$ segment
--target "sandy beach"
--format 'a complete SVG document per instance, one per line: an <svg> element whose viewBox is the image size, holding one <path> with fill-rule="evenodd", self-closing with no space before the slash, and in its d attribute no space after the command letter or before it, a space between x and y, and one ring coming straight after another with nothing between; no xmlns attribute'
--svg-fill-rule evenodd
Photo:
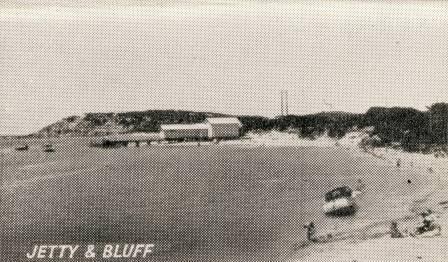
<svg viewBox="0 0 448 262"><path fill-rule="evenodd" d="M425 237L417 237L391 238L387 233L387 227L378 227L378 236L365 240L359 237L354 238L329 244L318 244L311 250L307 256L290 260L291 261L446 261L447 251L447 240L448 236L445 229L448 227L448 214L440 209L436 211L437 215L437 223L441 225L442 229L441 235L429 235ZM407 227L410 228L416 225L415 218L409 221L401 222L400 229L403 230Z"/></svg>
<svg viewBox="0 0 448 262"><path fill-rule="evenodd" d="M421 217L417 214L423 210L430 209L436 214L436 222L443 228L440 235L429 234L422 237L412 237L407 235L403 238L390 238L388 224L374 225L368 229L357 232L346 239L330 243L318 244L308 250L308 254L302 257L292 259L289 261L446 261L448 244L447 240L448 216L447 210L448 206L448 177L446 176L448 169L447 159L443 157L437 157L433 154L410 153L388 148L376 148L365 151L357 146L363 134L356 133L349 134L338 142L338 146L343 146L352 151L353 154L368 154L383 160L384 165L396 166L398 160L401 169L412 169L432 180L437 181L438 186L430 191L424 201L414 203L408 210L416 215L397 220L401 232L411 231L420 223Z"/></svg>

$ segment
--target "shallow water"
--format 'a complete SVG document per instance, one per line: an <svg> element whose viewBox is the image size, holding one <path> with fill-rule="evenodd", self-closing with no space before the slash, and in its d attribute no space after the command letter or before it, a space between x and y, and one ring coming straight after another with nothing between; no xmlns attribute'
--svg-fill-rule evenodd
<svg viewBox="0 0 448 262"><path fill-rule="evenodd" d="M1 250L2 261L25 261L24 255L36 243L126 243L147 242L156 244L153 260L175 261L180 259L242 261L283 260L290 256L294 245L304 240L305 234L302 225L310 220L314 221L320 234L350 231L377 222L405 216L412 201L422 196L421 188L430 186L431 181L413 171L387 166L380 160L368 156L356 155L349 151L337 148L302 148L288 147L238 148L227 146L177 147L155 147L100 149L77 146L73 142L56 144L56 153L46 155L37 148L26 152L12 152L2 156L2 218L1 243L6 243ZM323 193L342 184L354 187L359 177L366 186L365 192L358 200L359 210L353 217L337 218L322 215Z"/></svg>

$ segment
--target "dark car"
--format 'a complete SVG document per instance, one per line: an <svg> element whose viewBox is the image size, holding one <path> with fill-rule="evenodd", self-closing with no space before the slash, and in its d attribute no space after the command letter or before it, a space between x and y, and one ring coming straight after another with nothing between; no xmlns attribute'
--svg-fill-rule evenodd
<svg viewBox="0 0 448 262"><path fill-rule="evenodd" d="M356 210L356 204L352 196L353 192L351 188L347 186L343 186L334 189L330 191L325 194L325 203L323 207L325 214L332 215L348 215L353 214Z"/></svg>

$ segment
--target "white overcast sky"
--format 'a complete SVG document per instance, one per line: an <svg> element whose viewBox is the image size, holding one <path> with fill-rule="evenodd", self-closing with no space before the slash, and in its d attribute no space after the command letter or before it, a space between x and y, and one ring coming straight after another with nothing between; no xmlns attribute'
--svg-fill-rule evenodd
<svg viewBox="0 0 448 262"><path fill-rule="evenodd" d="M69 115L81 115L87 112L111 112L154 109L176 109L271 116L280 115L280 89L289 90L289 110L292 115L332 110L364 112L371 106L408 106L423 110L426 106L438 101L448 101L448 4L443 2L419 1L305 1L301 2L275 1L172 1L104 1L70 0L48 1L3 0L0 4L0 134L27 134Z"/></svg>

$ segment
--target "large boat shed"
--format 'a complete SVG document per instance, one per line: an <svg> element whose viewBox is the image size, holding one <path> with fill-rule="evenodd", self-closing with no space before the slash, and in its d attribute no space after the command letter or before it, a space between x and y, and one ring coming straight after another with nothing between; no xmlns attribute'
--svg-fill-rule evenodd
<svg viewBox="0 0 448 262"><path fill-rule="evenodd" d="M236 118L226 117L221 118L207 118L204 123L196 124L171 124L161 125L161 136L166 140L196 140L219 139L227 139L238 138L240 134L239 130L242 126L241 122Z"/></svg>

